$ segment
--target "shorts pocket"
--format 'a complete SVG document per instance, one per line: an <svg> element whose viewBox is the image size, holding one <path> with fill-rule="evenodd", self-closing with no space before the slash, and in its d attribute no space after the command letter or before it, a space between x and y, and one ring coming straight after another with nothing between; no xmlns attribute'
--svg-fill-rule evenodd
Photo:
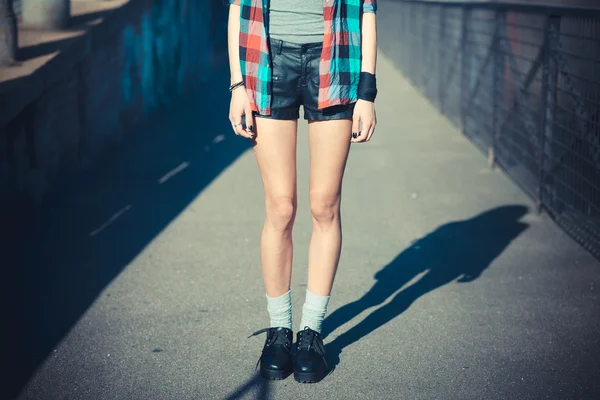
<svg viewBox="0 0 600 400"><path fill-rule="evenodd" d="M285 56L282 54L274 54L271 58L271 67L272 69L271 74L271 78L274 88L281 87L285 82L286 77L285 64Z"/></svg>
<svg viewBox="0 0 600 400"><path fill-rule="evenodd" d="M314 58L313 58L310 63L310 82L318 89L320 82L320 57L318 56Z"/></svg>

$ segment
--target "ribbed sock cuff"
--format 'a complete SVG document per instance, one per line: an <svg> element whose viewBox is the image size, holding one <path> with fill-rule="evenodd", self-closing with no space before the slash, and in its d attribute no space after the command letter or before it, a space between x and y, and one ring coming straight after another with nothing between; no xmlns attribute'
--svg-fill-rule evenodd
<svg viewBox="0 0 600 400"><path fill-rule="evenodd" d="M291 289L287 292L279 297L270 297L266 294L267 302L267 307L270 318L270 327L280 327L292 329L292 312Z"/></svg>
<svg viewBox="0 0 600 400"><path fill-rule="evenodd" d="M306 299L302 311L302 316L300 330L307 326L311 329L317 332L321 333L321 326L326 314L330 296L319 296L307 290L306 293Z"/></svg>

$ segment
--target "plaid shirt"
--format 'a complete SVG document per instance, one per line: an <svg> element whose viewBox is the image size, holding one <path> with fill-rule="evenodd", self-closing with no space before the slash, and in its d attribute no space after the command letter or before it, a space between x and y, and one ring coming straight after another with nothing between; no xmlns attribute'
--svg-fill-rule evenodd
<svg viewBox="0 0 600 400"><path fill-rule="evenodd" d="M376 0L324 0L324 34L323 47L320 64L320 80L318 100L318 108L321 109L336 105L348 104L356 101L361 67L361 38L360 27L361 12L376 12L377 6ZM270 115L271 94L271 68L268 41L268 0L226 0L231 4L240 5L240 32L239 41L241 70L249 97L252 110L263 115Z"/></svg>

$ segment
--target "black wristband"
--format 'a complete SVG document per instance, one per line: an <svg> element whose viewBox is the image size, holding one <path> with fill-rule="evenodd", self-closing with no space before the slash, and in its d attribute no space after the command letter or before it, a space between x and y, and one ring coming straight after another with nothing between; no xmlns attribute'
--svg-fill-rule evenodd
<svg viewBox="0 0 600 400"><path fill-rule="evenodd" d="M358 89L358 99L367 100L365 101L374 102L377 94L376 77L375 75L368 72L360 72L360 79Z"/></svg>
<svg viewBox="0 0 600 400"><path fill-rule="evenodd" d="M234 84L230 85L229 90L230 92L239 87L244 85L244 81L239 81L241 82L238 82Z"/></svg>

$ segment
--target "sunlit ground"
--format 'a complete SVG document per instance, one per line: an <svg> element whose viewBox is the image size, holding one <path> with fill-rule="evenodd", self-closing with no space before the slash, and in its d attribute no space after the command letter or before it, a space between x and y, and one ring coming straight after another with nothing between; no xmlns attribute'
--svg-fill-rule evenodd
<svg viewBox="0 0 600 400"><path fill-rule="evenodd" d="M291 379L267 384L253 373L264 340L246 336L268 324L259 259L259 235L264 214L262 186L249 143L229 132L227 97L187 99L143 129L106 161L106 167L52 199L38 219L41 228L32 235L22 276L28 284L22 296L20 340L14 340L14 354L22 354L18 384L28 382L20 398L214 399L219 398L389 398L428 399L579 397L596 389L599 327L593 322L600 309L593 287L600 281L599 265L545 216L533 213L533 203L500 171L487 169L487 159L411 87L382 53L377 74L382 83L377 105L379 125L372 142L352 147L343 194L343 253L325 327L327 349L334 372L318 385L299 385ZM292 288L296 329L306 285L307 246L311 231L308 201L308 151L305 123L301 123L298 152L299 206L294 233L296 245Z"/></svg>

